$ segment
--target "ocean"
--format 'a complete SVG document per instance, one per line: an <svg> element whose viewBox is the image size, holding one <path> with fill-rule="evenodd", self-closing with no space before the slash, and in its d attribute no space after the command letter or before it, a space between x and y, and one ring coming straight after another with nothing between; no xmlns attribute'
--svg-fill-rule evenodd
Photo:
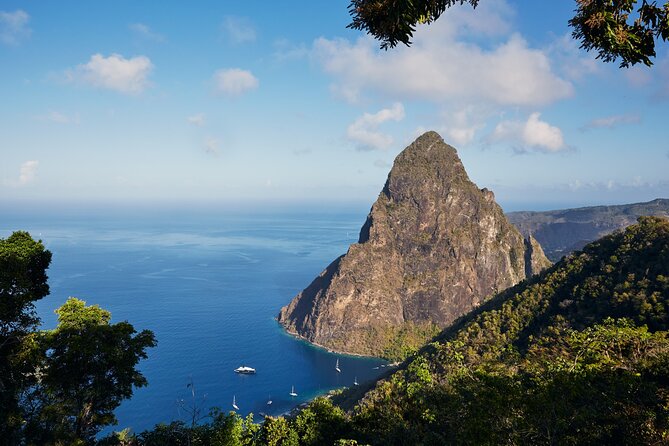
<svg viewBox="0 0 669 446"><path fill-rule="evenodd" d="M138 330L149 329L155 333L158 344L138 366L149 382L147 387L136 389L132 398L123 402L116 412L119 423L113 430L129 427L135 432L149 429L157 423L178 420L188 421L194 408L204 417L212 406L231 411L234 397L240 414L282 414L302 403L330 390L373 379L385 370L386 362L376 359L333 354L287 335L275 321L279 309L286 304L334 259L345 253L349 245L357 241L358 232L365 219L366 209L337 212L282 212L164 211L128 211L109 209L93 213L56 211L40 212L6 212L0 220L0 237L5 237L15 230L27 230L54 254L48 271L51 294L36 304L44 329L54 328L57 321L54 312L71 295L112 312L112 322L127 320ZM232 371L243 364L257 369L256 375L238 375ZM298 397L288 396L293 386ZM334 369L338 358L341 374Z"/></svg>

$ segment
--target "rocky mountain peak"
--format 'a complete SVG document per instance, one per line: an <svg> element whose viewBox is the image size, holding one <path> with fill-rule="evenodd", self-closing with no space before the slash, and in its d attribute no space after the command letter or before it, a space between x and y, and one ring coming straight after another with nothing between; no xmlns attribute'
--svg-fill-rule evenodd
<svg viewBox="0 0 669 446"><path fill-rule="evenodd" d="M383 192L390 198L400 200L415 194L416 190L424 183L450 183L455 184L469 179L462 163L454 148L444 143L443 139L435 132L431 131L424 134L398 155L390 172Z"/></svg>
<svg viewBox="0 0 669 446"><path fill-rule="evenodd" d="M398 336L409 337L421 342L433 331L444 326L501 290L516 283L549 264L537 243L525 242L520 234L507 220L490 191L478 188L469 178L454 148L446 144L436 132L426 132L397 156L384 187L362 227L358 243L351 245L347 253L334 262L287 306L280 311L279 320L289 332L333 349L350 353L388 356L388 349L397 342Z"/></svg>

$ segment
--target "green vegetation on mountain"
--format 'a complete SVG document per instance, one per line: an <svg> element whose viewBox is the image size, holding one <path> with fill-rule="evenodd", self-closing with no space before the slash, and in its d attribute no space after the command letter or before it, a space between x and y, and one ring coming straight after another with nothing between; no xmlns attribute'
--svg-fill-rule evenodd
<svg viewBox="0 0 669 446"><path fill-rule="evenodd" d="M147 385L146 380L136 367L140 359L146 358L146 349L155 345L154 334L147 330L137 333L131 324L124 322L110 324L111 314L97 306L86 306L84 301L71 298L57 310L58 324L54 330L38 331L39 319L35 312L34 302L49 294L46 271L51 261L51 254L40 242L34 241L27 232L16 232L6 239L0 240L0 445L81 445L94 443L96 434L105 426L117 423L113 411L125 399L131 397L133 388Z"/></svg>
<svg viewBox="0 0 669 446"><path fill-rule="evenodd" d="M669 392L669 342L667 338L669 294L669 221L657 218L641 218L638 225L594 243L551 268L536 278L504 292L445 331L437 341L429 345L404 368L370 392L356 409L352 422L360 431L362 440L377 444L410 442L432 444L457 443L474 444L651 444L665 440L669 426L667 407Z"/></svg>
<svg viewBox="0 0 669 446"><path fill-rule="evenodd" d="M388 341L383 347L381 356L391 361L401 361L414 354L428 341L435 337L440 331L439 326L431 322L421 323L408 322L397 328L392 330L388 337Z"/></svg>

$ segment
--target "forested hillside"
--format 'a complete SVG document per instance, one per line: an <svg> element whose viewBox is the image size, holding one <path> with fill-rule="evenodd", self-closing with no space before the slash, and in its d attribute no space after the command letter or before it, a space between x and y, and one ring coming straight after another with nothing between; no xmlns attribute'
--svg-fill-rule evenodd
<svg viewBox="0 0 669 446"><path fill-rule="evenodd" d="M406 439L434 444L449 442L476 444L652 444L666 440L669 352L667 306L669 302L669 220L646 217L622 233L606 237L565 259L538 277L506 291L474 313L463 318L409 362L408 366L368 394L352 418L364 440L373 444L401 443Z"/></svg>

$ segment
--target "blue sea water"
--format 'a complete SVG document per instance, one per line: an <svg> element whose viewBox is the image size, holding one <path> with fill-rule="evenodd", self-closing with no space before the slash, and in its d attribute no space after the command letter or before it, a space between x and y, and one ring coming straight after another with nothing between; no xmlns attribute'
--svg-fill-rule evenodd
<svg viewBox="0 0 669 446"><path fill-rule="evenodd" d="M36 238L40 238L54 255L48 274L52 294L36 304L45 329L56 326L55 309L64 303L68 296L74 296L111 311L113 322L127 320L138 329L151 329L159 343L138 366L150 383L117 409L118 429L130 427L137 433L158 423L189 419L187 408L197 407L204 415L213 405L230 411L234 396L242 416L248 413L278 415L328 390L372 379L384 370L385 361L333 354L286 335L274 319L280 309L356 239L365 217L365 211L333 213L297 213L153 212L123 212L110 210L91 215L81 212L14 213L3 216L0 222L0 237L5 237L15 230L28 230ZM242 364L257 368L257 375L236 375L233 370ZM195 390L195 398L187 386L191 381ZM299 397L289 397L293 385ZM342 372L334 371L337 358Z"/></svg>

